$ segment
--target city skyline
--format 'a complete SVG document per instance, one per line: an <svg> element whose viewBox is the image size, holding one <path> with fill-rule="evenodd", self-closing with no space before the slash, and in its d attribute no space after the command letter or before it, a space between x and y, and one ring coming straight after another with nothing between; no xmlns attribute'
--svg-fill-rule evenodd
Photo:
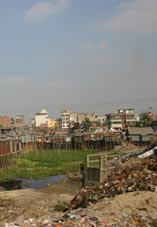
<svg viewBox="0 0 157 227"><path fill-rule="evenodd" d="M28 120L36 112L46 108L52 117L56 118L62 110L66 108L83 112L97 112L101 114L114 111L119 108L132 108L137 109L137 112L145 111L152 107L152 111L157 111L156 99L157 95L156 85L157 79L156 75L157 69L156 61L157 57L157 47L156 43L157 31L157 0L59 0L32 0L22 1L18 0L10 1L0 0L0 23L1 31L0 46L1 50L0 59L0 115L7 115L24 114Z"/></svg>

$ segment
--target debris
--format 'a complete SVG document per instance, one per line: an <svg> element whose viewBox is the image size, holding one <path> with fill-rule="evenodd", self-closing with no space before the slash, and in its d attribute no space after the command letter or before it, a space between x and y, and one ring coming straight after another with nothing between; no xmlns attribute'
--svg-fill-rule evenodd
<svg viewBox="0 0 157 227"><path fill-rule="evenodd" d="M21 207L14 207L11 203L8 208L4 206L0 207L0 210L3 215L1 218L1 226L8 227L19 227L24 225L24 227L35 227L39 226L48 227L97 227L101 226L108 227L119 227L126 226L130 227L137 226L146 227L156 226L157 222L156 218L157 216L157 194L154 192L157 192L157 166L156 145L141 153L135 156L134 155L123 158L123 162L113 170L111 175L101 183L94 183L83 187L78 194L75 195L67 209L66 209L67 200L70 200L71 196L66 197L66 202L61 200L56 199L57 206L51 197L52 200L50 204L48 199L43 204L39 203L37 207L39 209L34 209L29 205L29 211L24 209L22 211L23 202ZM150 149L154 149L154 154L148 157L143 158L139 158L138 155L146 154Z"/></svg>
<svg viewBox="0 0 157 227"><path fill-rule="evenodd" d="M138 155L138 158L146 158L151 156L154 155L156 150L157 150L157 146L155 146L155 147L147 151L142 154Z"/></svg>
<svg viewBox="0 0 157 227"><path fill-rule="evenodd" d="M81 206L85 206L86 202L86 195L87 191L86 188L84 188L79 192L81 193L79 193L72 199L70 203L71 203L70 207L71 209L75 209Z"/></svg>
<svg viewBox="0 0 157 227"><path fill-rule="evenodd" d="M71 214L69 217L69 219L73 220L74 219L78 216L74 214Z"/></svg>
<svg viewBox="0 0 157 227"><path fill-rule="evenodd" d="M100 183L95 183L87 186L80 191L71 201L71 209L75 209L79 207L84 207L88 204L91 203L95 203L104 198L108 198L116 196L116 195L135 191L149 191L156 192L157 190L157 162L153 159L148 158L142 159L135 158L133 159L129 159L120 166L114 170L113 171L111 175L109 175L107 179Z"/></svg>

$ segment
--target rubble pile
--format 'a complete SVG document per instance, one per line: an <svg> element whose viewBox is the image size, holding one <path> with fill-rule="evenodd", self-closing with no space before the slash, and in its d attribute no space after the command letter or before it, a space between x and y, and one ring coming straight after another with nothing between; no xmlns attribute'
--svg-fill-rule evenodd
<svg viewBox="0 0 157 227"><path fill-rule="evenodd" d="M137 159L129 159L127 162L123 163L120 167L113 170L112 174L108 176L108 177L104 182L95 184L88 186L87 186L81 190L79 194L75 196L71 202L71 208L78 208L79 206L83 207L89 203L90 202L94 203L103 198L107 198L114 197L115 195L136 191L148 191L157 192L157 163L155 159L143 159L145 160Z"/></svg>
<svg viewBox="0 0 157 227"><path fill-rule="evenodd" d="M41 194L41 201L34 206L33 203L26 208L26 206L22 209L10 202L7 207L1 205L0 208L2 219L2 223L0 220L0 226L7 227L97 227L101 226L112 227L153 227L157 226L157 169L157 157L155 152L151 157L142 158L138 158L138 153L135 158L129 157L125 157L122 164L120 166L116 165L111 175L109 175L102 183L94 183L90 185L86 185L80 192L73 197L68 206L67 204L71 197L70 195L66 201L62 200L57 202L54 207L54 198L48 197L46 199ZM65 208L62 210L56 210L56 205L60 208ZM23 208L23 203L20 204Z"/></svg>

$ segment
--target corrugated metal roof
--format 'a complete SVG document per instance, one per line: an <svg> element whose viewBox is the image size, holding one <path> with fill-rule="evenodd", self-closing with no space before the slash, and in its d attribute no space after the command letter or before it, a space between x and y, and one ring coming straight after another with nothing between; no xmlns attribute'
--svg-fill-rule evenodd
<svg viewBox="0 0 157 227"><path fill-rule="evenodd" d="M128 129L129 135L143 135L141 136L149 135L153 135L154 133L153 129L151 128L153 127L132 127L134 128L130 128Z"/></svg>

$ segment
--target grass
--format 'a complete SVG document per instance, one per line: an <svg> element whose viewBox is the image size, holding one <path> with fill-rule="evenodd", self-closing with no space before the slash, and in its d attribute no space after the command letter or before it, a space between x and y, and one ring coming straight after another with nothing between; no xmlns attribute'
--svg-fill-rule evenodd
<svg viewBox="0 0 157 227"><path fill-rule="evenodd" d="M19 156L15 156L15 155L8 158L6 163L12 163L12 165L8 165L8 169L1 171L0 176L0 180L6 180L19 178L32 179L30 178L36 179L40 179L44 178L48 176L52 176L62 174L74 173L79 172L80 168L80 164L82 161L86 161L86 156L89 154L101 154L101 153L105 154L103 150L103 152L99 152L95 150L42 150L40 151L36 151L28 153L20 154ZM122 154L122 152L113 150L109 152L106 153L111 154ZM2 160L3 163L6 160Z"/></svg>
<svg viewBox="0 0 157 227"><path fill-rule="evenodd" d="M41 179L48 176L52 176L61 174L74 173L79 172L80 164L81 162L86 160L86 155L89 154L95 154L100 152L90 150L90 151L77 150L61 151L56 151L40 150L42 151L38 151L29 153L21 154L17 157L18 156L13 156L12 159L13 166L1 172L0 176L0 180L5 180L19 178L25 178L29 179L32 178L37 179Z"/></svg>

